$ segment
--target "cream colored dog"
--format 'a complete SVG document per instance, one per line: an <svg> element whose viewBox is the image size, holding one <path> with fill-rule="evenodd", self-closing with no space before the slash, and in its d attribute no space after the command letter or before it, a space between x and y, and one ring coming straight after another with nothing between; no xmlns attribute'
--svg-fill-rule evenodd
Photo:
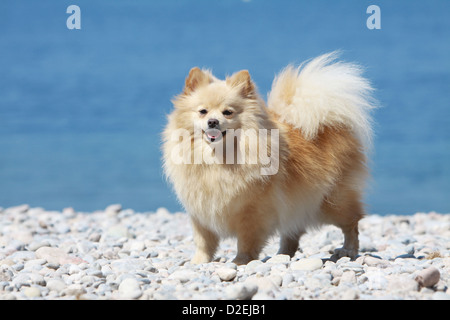
<svg viewBox="0 0 450 320"><path fill-rule="evenodd" d="M222 81L216 78L209 71L192 68L186 80L184 91L174 99L174 111L170 114L163 136L164 169L178 196L191 218L197 250L192 260L193 264L213 261L221 237L237 236L238 249L234 263L243 264L256 259L269 237L278 232L281 238L279 253L293 256L298 248L300 236L309 229L328 223L341 227L345 238L343 248L337 250L337 255L354 257L358 251L358 222L363 216L362 191L367 174L366 152L370 144L371 130L369 111L375 106L371 97L372 89L368 81L361 77L361 69L354 64L335 62L335 53L321 56L298 68L289 66L275 78L268 100L268 108L258 92L247 71L240 71Z"/></svg>

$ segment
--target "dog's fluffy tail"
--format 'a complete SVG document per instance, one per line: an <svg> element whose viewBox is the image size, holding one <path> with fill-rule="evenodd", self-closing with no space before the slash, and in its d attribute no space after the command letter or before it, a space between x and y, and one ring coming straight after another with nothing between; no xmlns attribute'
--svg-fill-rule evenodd
<svg viewBox="0 0 450 320"><path fill-rule="evenodd" d="M300 129L306 139L313 139L324 126L344 126L351 129L366 149L370 149L372 137L370 110L376 106L376 102L372 96L373 89L368 80L362 77L362 68L354 64L335 61L339 53L333 52L318 57L298 67L288 66L275 78L268 99L268 107L278 114L281 121L288 123Z"/></svg>

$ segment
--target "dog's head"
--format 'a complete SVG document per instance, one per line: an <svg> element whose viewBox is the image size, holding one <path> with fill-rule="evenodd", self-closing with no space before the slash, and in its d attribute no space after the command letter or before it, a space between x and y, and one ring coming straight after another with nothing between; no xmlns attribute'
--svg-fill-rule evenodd
<svg viewBox="0 0 450 320"><path fill-rule="evenodd" d="M196 67L191 69L187 78L186 78L184 90L174 101L175 111L177 114L178 126L190 130L201 130L205 140L209 143L220 141L226 133L228 129L233 129L258 128L259 118L266 113L261 104L263 104L257 93L256 88L250 77L248 71L242 70L223 80L216 79L210 71L200 69Z"/></svg>

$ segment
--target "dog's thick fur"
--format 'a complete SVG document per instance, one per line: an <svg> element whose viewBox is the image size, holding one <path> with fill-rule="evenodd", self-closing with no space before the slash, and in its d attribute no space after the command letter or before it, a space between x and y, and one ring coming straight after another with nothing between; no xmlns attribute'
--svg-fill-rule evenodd
<svg viewBox="0 0 450 320"><path fill-rule="evenodd" d="M210 71L193 68L186 79L184 91L174 99L174 111L168 116L168 123L163 134L164 169L180 200L190 215L194 232L194 240L197 248L192 263L212 262L221 237L237 236L238 249L234 263L243 264L256 259L269 237L278 232L281 239L279 253L293 256L298 248L300 236L309 229L326 223L340 227L344 235L344 245L336 254L354 257L358 251L358 222L363 216L362 191L367 174L366 155L371 139L371 124L369 112L374 106L371 87L368 81L361 76L361 69L352 63L335 62L336 54L330 53L319 57L297 68L290 66L283 70L275 79L266 106L248 72L243 70L222 81L214 77ZM210 163L215 154L204 151L211 148L211 136L206 134L208 120L217 118L221 132L230 129L279 129L278 151L279 171L272 175L261 175L262 163L244 164ZM205 156L201 163L174 163L171 157L175 148L189 150L192 161L194 152L203 152ZM189 139L180 140L172 138L173 133L180 128L189 131ZM200 144L194 144L194 128L201 128L205 134ZM238 139L237 143L249 143Z"/></svg>

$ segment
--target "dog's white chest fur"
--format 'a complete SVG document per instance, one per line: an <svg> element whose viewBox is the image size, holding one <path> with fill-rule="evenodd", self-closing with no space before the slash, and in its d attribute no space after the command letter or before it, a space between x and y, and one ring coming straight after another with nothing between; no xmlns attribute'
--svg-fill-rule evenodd
<svg viewBox="0 0 450 320"><path fill-rule="evenodd" d="M189 214L206 226L223 235L230 235L233 231L227 229L228 224L227 219L240 212L246 204L249 197L254 190L255 186L255 179L262 180L260 175L256 173L254 179L248 179L249 175L244 180L245 174L240 170L245 170L242 166L234 167L218 164L212 164L210 165L195 165L187 166L183 172L183 179L178 179L175 183L175 188L181 200L185 206ZM246 169L258 172L257 168L250 169Z"/></svg>

